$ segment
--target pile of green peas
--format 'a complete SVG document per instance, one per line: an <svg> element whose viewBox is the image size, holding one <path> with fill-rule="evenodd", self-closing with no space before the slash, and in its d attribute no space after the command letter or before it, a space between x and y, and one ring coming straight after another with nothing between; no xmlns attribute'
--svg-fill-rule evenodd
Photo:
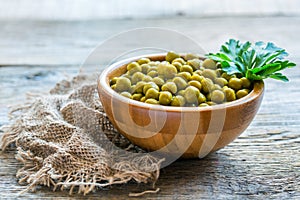
<svg viewBox="0 0 300 200"><path fill-rule="evenodd" d="M126 73L118 77L113 77L110 81L111 88L122 95L131 99L151 104L156 104L168 106L195 107L202 107L229 102L239 99L247 95L251 90L252 84L247 78L234 75L229 75L223 71L216 62L210 59L201 60L197 55L191 54L187 54L183 57L172 51L167 53L164 61L153 61L148 58L142 58L126 65Z"/></svg>

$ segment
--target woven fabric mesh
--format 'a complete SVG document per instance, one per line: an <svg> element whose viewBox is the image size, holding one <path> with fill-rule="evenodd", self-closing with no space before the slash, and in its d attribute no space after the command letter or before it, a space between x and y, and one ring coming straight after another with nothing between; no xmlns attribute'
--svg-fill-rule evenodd
<svg viewBox="0 0 300 200"><path fill-rule="evenodd" d="M94 190L98 187L104 187L109 185L125 183L131 180L135 180L136 182L151 183L155 182L159 175L160 164L162 160L146 154L143 150L132 144L115 129L108 119L102 107L97 95L96 86L86 75L80 75L69 81L64 80L60 82L51 90L49 95L45 95L31 98L30 102L16 108L11 111L11 123L1 129L4 131L1 144L3 152L8 146L17 147L16 158L23 163L23 167L17 171L18 182L28 185L27 190L35 191L38 185L45 185L49 187L58 188L62 189L67 188L72 193L76 190L80 193L86 194Z"/></svg>

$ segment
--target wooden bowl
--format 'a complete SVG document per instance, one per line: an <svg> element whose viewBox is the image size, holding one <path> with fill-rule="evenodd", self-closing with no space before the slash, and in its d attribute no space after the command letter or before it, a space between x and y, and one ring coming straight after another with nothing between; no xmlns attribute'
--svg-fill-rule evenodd
<svg viewBox="0 0 300 200"><path fill-rule="evenodd" d="M121 133L133 143L144 149L180 157L185 158L201 158L212 152L224 147L240 135L250 124L257 112L262 101L264 89L264 83L261 81L254 83L253 89L247 96L229 103L221 104L208 107L178 107L155 105L145 103L129 99L120 95L112 89L109 84L109 80L113 77L126 73L126 64L142 57L147 57L153 60L157 60L161 61L165 59L165 55L145 55L124 60L113 64L103 71L98 80L98 91L101 102L108 117L117 129Z"/></svg>

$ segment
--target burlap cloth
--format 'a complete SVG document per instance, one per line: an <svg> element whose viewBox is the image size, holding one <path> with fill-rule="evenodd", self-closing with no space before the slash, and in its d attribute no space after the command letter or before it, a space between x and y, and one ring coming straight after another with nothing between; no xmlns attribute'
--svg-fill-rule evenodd
<svg viewBox="0 0 300 200"><path fill-rule="evenodd" d="M52 89L49 95L37 96L32 97L30 101L23 105L13 109L10 114L11 119L10 124L1 128L4 132L1 142L2 152L9 146L17 148L16 157L24 166L18 170L16 175L20 184L27 184L27 190L33 191L40 185L44 185L55 189L69 189L70 193L77 192L85 195L99 187L103 187L115 184L123 184L133 180L139 183L154 183L158 179L160 166L162 160L142 153L144 151L133 145L121 135L117 131L109 121L98 99L96 88L96 81L85 75L80 75L67 82L66 80L60 82Z"/></svg>

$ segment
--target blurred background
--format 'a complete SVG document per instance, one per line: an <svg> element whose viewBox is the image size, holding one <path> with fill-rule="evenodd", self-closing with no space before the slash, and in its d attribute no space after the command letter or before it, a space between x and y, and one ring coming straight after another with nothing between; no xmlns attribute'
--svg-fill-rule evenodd
<svg viewBox="0 0 300 200"><path fill-rule="evenodd" d="M155 27L166 28L178 31L194 39L207 51L217 51L220 45L230 38L253 41L261 40L274 42L280 46L287 46L290 53L295 54L300 47L295 42L298 38L298 34L295 28L299 25L300 7L300 1L294 0L191 0L150 0L132 0L128 1L118 0L39 0L0 0L0 65L47 64L80 64L96 46L111 36L130 29L146 27Z"/></svg>
<svg viewBox="0 0 300 200"><path fill-rule="evenodd" d="M120 0L110 0L108 1L102 0L42 0L38 1L34 0L0 0L0 19L43 20L93 20L100 19L149 18L180 16L207 17L214 16L235 15L233 16L246 15L257 15L261 16L272 15L299 15L300 11L299 7L300 3L298 0L211 0L150 0L132 0L128 1Z"/></svg>

